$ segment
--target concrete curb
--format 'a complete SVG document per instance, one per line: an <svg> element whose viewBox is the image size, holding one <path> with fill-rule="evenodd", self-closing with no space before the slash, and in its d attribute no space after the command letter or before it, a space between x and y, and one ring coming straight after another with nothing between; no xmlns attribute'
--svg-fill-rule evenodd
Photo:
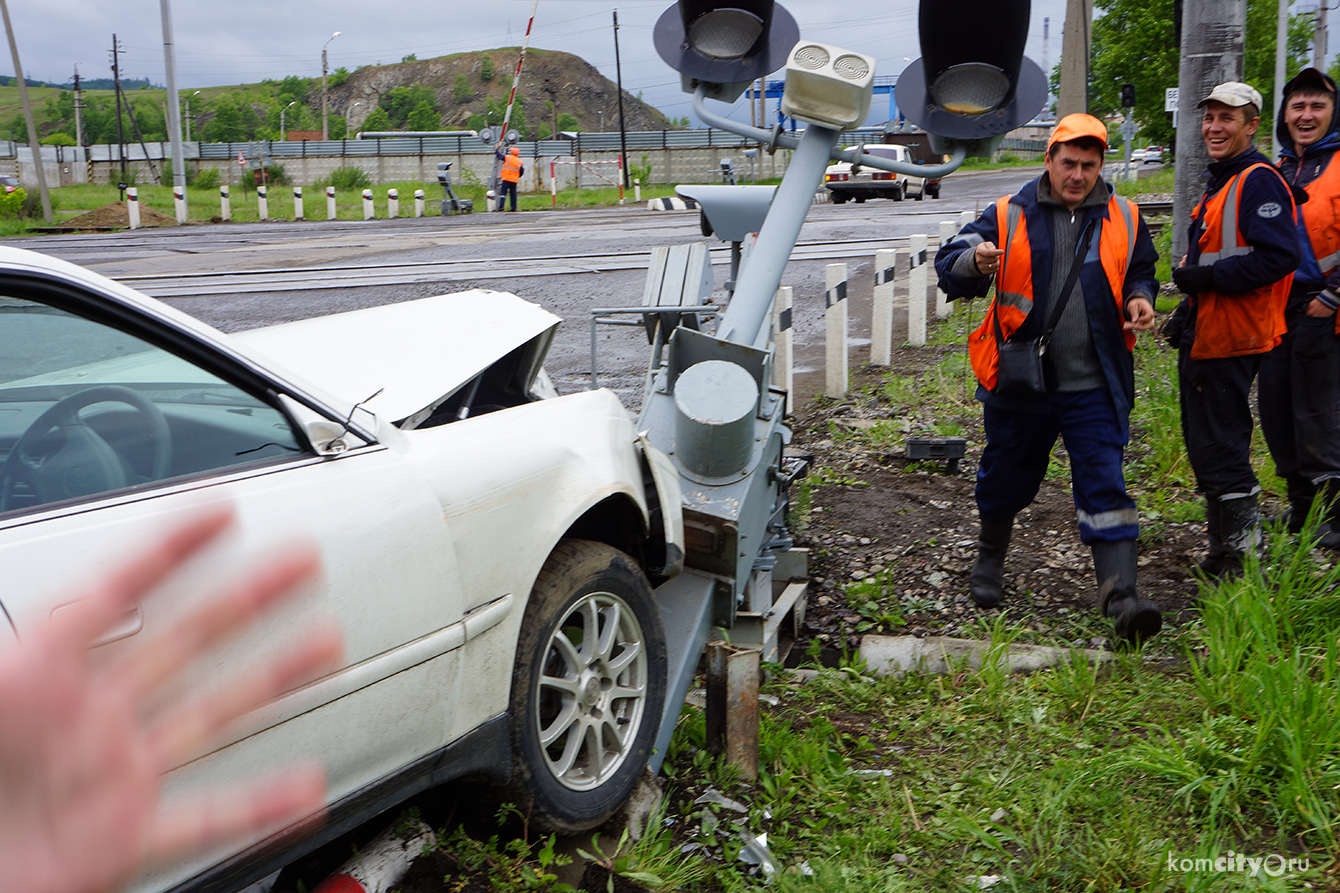
<svg viewBox="0 0 1340 893"><path fill-rule="evenodd" d="M992 643L981 641L946 637L880 636L865 636L860 647L860 655L871 673L878 676L916 671L926 673L947 673L964 665L979 670ZM1013 644L1007 648L1004 660L1009 672L1030 672L1067 662L1071 659L1071 650L1057 647ZM1082 653L1093 663L1109 662L1112 658L1111 652L1085 648Z"/></svg>

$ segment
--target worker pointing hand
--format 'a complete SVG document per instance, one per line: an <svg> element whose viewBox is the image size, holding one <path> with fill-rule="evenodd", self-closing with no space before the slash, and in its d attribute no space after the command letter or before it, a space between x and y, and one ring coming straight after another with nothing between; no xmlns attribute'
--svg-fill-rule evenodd
<svg viewBox="0 0 1340 893"><path fill-rule="evenodd" d="M974 261L979 272L983 275L987 275L997 272L1000 264L999 258L1005 253L1002 249L997 248L993 242L987 241L977 245L974 254Z"/></svg>

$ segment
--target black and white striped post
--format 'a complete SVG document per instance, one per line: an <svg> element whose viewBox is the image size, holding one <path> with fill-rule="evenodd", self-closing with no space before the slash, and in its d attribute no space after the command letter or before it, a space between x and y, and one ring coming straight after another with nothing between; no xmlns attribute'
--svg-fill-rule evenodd
<svg viewBox="0 0 1340 893"><path fill-rule="evenodd" d="M878 249L875 255L875 272L872 299L871 332L871 363L875 365L890 365L892 349L894 286L897 262L897 249Z"/></svg>
<svg viewBox="0 0 1340 893"><path fill-rule="evenodd" d="M793 309L793 287L783 286L778 288L774 302L775 343L772 384L790 394L794 392L793 333L792 323Z"/></svg>
<svg viewBox="0 0 1340 893"><path fill-rule="evenodd" d="M187 221L187 206L184 186L174 186L173 189L175 216L178 224L185 224Z"/></svg>
<svg viewBox="0 0 1340 893"><path fill-rule="evenodd" d="M367 220L373 219L375 215L373 191L369 188L362 190L363 210L363 219Z"/></svg>
<svg viewBox="0 0 1340 893"><path fill-rule="evenodd" d="M849 381L847 352L848 348L847 265L843 263L826 264L826 284L825 295L826 349L825 394L830 397L840 399L847 395Z"/></svg>
<svg viewBox="0 0 1340 893"><path fill-rule="evenodd" d="M268 220L268 199L267 186L263 185L257 186L258 208L259 220Z"/></svg>
<svg viewBox="0 0 1340 893"><path fill-rule="evenodd" d="M398 190L393 188L388 190L387 197L387 215L388 219L395 219L399 217L399 201Z"/></svg>
<svg viewBox="0 0 1340 893"><path fill-rule="evenodd" d="M231 212L230 189L229 185L221 185L219 190L220 194L220 216L223 221L231 221Z"/></svg>
<svg viewBox="0 0 1340 893"><path fill-rule="evenodd" d="M336 219L337 213L335 196L336 192L335 187L332 185L326 187L326 203L328 220L332 220Z"/></svg>
<svg viewBox="0 0 1340 893"><path fill-rule="evenodd" d="M908 301L908 342L914 346L924 346L926 342L926 321L928 279L927 254L928 237L924 234L910 235L910 267Z"/></svg>
<svg viewBox="0 0 1340 893"><path fill-rule="evenodd" d="M293 187L294 213L294 221L305 220L304 211L303 189L300 185Z"/></svg>
<svg viewBox="0 0 1340 893"><path fill-rule="evenodd" d="M140 214L140 209L138 199L138 192L136 187L128 187L126 191L127 210L129 227L133 231L141 226Z"/></svg>

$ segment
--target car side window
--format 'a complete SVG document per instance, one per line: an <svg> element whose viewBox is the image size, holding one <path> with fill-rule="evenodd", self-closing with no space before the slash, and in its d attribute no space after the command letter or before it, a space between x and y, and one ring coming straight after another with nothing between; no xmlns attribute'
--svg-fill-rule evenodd
<svg viewBox="0 0 1340 893"><path fill-rule="evenodd" d="M264 463L306 452L287 417L277 408L190 361L116 327L37 300L0 295L0 458L0 514L148 486L160 481Z"/></svg>

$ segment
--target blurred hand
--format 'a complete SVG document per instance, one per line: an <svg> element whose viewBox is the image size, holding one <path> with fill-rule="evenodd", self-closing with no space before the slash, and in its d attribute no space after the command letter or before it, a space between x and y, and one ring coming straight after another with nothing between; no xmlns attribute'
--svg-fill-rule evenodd
<svg viewBox="0 0 1340 893"><path fill-rule="evenodd" d="M1212 266L1180 266L1172 271L1172 275L1175 285L1183 292L1189 295L1196 295L1214 288L1213 270Z"/></svg>
<svg viewBox="0 0 1340 893"><path fill-rule="evenodd" d="M0 651L0 855L5 888L28 893L104 893L146 865L253 832L320 816L325 802L324 770L305 764L253 783L206 790L167 804L160 802L162 774L194 755L230 721L337 665L343 648L333 623L318 624L309 639L207 692L193 692L151 712L162 687L204 650L248 625L318 571L318 556L311 546L295 546L240 573L213 598L160 633L136 636L119 660L107 664L94 659L89 647L117 624L125 612L215 539L234 521L230 510L211 510L192 519L24 634L23 642Z"/></svg>

